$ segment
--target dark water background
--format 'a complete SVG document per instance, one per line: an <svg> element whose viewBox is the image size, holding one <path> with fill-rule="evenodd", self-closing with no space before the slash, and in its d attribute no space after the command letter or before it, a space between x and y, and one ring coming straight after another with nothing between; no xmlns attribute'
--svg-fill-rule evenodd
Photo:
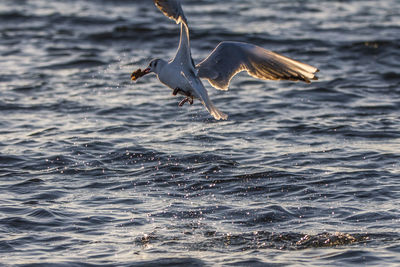
<svg viewBox="0 0 400 267"><path fill-rule="evenodd" d="M320 81L311 84L257 81L243 74L235 78L228 92L217 91L206 84L216 105L230 116L228 121L215 121L200 104L178 108L179 98L175 97L151 75L135 83L130 81L130 73L155 57L169 58L174 55L180 28L162 15L149 0L118 1L84 0L80 1L2 0L0 4L0 265L75 266L98 264L109 266L179 266L195 265L256 266L314 265L319 266L400 266L400 2L396 0L353 1L303 1L281 0L184 1L184 8L191 27L193 57L198 63L222 40L247 41L321 68Z"/></svg>

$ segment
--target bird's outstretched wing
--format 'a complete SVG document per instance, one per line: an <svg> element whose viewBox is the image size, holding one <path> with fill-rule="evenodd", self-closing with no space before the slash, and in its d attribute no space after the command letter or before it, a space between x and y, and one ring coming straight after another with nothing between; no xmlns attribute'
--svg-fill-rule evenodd
<svg viewBox="0 0 400 267"><path fill-rule="evenodd" d="M163 14L172 19L178 24L182 22L187 25L187 20L182 9L181 5L180 0L154 0L155 5L163 12Z"/></svg>
<svg viewBox="0 0 400 267"><path fill-rule="evenodd" d="M317 68L294 60L270 51L255 45L239 42L221 42L208 57L196 66L199 77L207 79L213 87L223 90L227 90L231 79L238 73L245 70L253 77L266 80L285 80L302 81L310 83L310 80L317 80L315 73L319 71Z"/></svg>
<svg viewBox="0 0 400 267"><path fill-rule="evenodd" d="M189 30L186 18L183 12L181 5L180 0L154 0L155 5L168 17L176 21L177 24L181 23L181 28L179 46L173 61L179 64L187 64L191 66L194 72L195 70L195 65L191 57L190 44Z"/></svg>

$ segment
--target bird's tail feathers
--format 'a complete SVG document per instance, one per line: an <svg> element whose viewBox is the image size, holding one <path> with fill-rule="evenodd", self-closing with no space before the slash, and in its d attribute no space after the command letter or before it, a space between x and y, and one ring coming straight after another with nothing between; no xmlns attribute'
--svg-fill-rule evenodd
<svg viewBox="0 0 400 267"><path fill-rule="evenodd" d="M202 103L204 104L204 105L211 115L217 120L227 120L228 116L228 115L219 110L210 100Z"/></svg>
<svg viewBox="0 0 400 267"><path fill-rule="evenodd" d="M227 120L228 116L217 108L214 105L210 99L206 90L200 80L197 78L193 80L189 79L188 78L184 71L180 72L183 76L192 87L195 92L196 92L197 96L209 112L216 120Z"/></svg>

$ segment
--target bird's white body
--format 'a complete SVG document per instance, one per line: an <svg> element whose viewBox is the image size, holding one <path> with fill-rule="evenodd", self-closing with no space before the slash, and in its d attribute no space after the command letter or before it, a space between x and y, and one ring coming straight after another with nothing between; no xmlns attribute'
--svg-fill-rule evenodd
<svg viewBox="0 0 400 267"><path fill-rule="evenodd" d="M251 44L238 42L221 42L211 53L207 58L197 65L195 65L191 56L190 42L188 25L179 0L153 0L157 7L168 17L174 20L181 25L180 40L178 48L174 59L168 62L160 59L153 60L145 71L146 74L152 72L156 73L159 81L174 90L173 94L181 94L187 97L180 104L181 107L187 100L192 104L194 98L199 99L214 118L218 120L223 119L227 119L227 115L216 108L210 99L206 90L200 78L207 79L211 85L217 89L223 90L227 90L231 79L238 73L242 71L246 71L253 77L266 80L288 80L309 82L318 78L314 75L319 69L309 65L283 56Z"/></svg>
<svg viewBox="0 0 400 267"><path fill-rule="evenodd" d="M197 98L199 98L196 94L192 88L192 86L189 82L187 78L183 75L183 69L181 64L178 64L174 62L169 62L163 66L160 70L157 75L157 77L160 81L162 83L167 86L173 90L177 88L182 89L178 93L182 95L186 95L185 92L188 94L192 95Z"/></svg>

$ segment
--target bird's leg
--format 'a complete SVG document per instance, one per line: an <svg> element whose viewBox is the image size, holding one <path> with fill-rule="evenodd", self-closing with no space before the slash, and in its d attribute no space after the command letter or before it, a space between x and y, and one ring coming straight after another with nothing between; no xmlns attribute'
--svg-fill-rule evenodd
<svg viewBox="0 0 400 267"><path fill-rule="evenodd" d="M191 105L193 105L194 101L193 96L189 96L191 97L187 97L190 104Z"/></svg>
<svg viewBox="0 0 400 267"><path fill-rule="evenodd" d="M182 107L188 100L189 102L189 98L187 97L183 99L178 105L180 107Z"/></svg>
<svg viewBox="0 0 400 267"><path fill-rule="evenodd" d="M178 88L175 88L172 94L175 96L181 91L183 91L181 89L177 87Z"/></svg>

